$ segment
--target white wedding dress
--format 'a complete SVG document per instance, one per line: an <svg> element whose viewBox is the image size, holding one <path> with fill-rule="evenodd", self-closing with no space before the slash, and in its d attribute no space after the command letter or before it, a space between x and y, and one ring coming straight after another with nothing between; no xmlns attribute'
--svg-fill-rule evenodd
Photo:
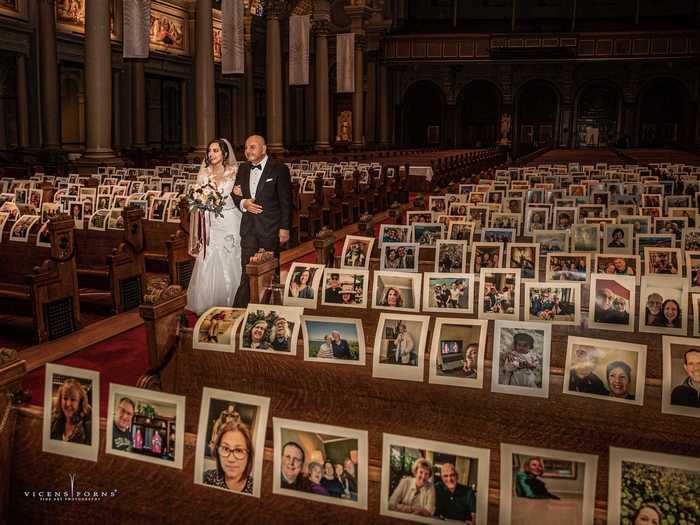
<svg viewBox="0 0 700 525"><path fill-rule="evenodd" d="M234 204L230 196L235 180L233 176L227 176L225 181L217 188L220 193L227 195L222 217L218 217L212 212L205 212L204 220L206 221L209 233L209 242L206 249L202 248L198 253L187 293L188 303L186 308L200 315L210 307L217 306L231 307L240 283L242 271L241 266L240 226L242 213ZM196 179L199 186L209 183L209 168L204 168Z"/></svg>

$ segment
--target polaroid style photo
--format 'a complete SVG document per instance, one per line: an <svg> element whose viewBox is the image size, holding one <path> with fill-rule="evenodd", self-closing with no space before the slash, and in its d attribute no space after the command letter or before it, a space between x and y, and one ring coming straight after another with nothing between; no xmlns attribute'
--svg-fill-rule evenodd
<svg viewBox="0 0 700 525"><path fill-rule="evenodd" d="M550 282L529 282L524 285L525 321L534 322L543 322L556 325L563 325L576 326L580 325L581 289L581 283L568 283L557 281Z"/></svg>
<svg viewBox="0 0 700 525"><path fill-rule="evenodd" d="M297 342L301 317L304 308L298 307L288 307L273 305L249 304L246 311L245 320L240 331L239 349L259 352L274 353L281 355L296 355L297 349Z"/></svg>
<svg viewBox="0 0 700 525"><path fill-rule="evenodd" d="M639 332L658 333L683 336L687 335L687 321L688 311L687 307L688 285L687 280L681 277L658 275L642 276L640 292L640 309Z"/></svg>
<svg viewBox="0 0 700 525"><path fill-rule="evenodd" d="M166 222L171 223L180 223L181 219L180 200L176 198L173 198L168 201L166 216Z"/></svg>
<svg viewBox="0 0 700 525"><path fill-rule="evenodd" d="M379 232L379 247L381 248L385 242L394 243L408 243L412 242L412 227L407 225L381 224Z"/></svg>
<svg viewBox="0 0 700 525"><path fill-rule="evenodd" d="M509 243L506 248L506 255L505 266L508 268L520 269L521 275L522 282L535 282L539 280L540 254L540 246L536 243Z"/></svg>
<svg viewBox="0 0 700 525"><path fill-rule="evenodd" d="M700 337L700 293L692 293L690 300L692 305L693 313L693 320L692 337Z"/></svg>
<svg viewBox="0 0 700 525"><path fill-rule="evenodd" d="M16 221L10 230L9 239L10 241L21 242L28 242L30 233L32 228L39 220L39 215L21 215Z"/></svg>
<svg viewBox="0 0 700 525"><path fill-rule="evenodd" d="M151 200L150 207L148 215L148 220L163 222L165 219L166 212L168 205L168 199L160 198L155 198Z"/></svg>
<svg viewBox="0 0 700 525"><path fill-rule="evenodd" d="M604 232L603 253L611 253L632 254L634 247L633 225L629 224L604 224Z"/></svg>
<svg viewBox="0 0 700 525"><path fill-rule="evenodd" d="M467 241L468 245L472 243L474 231L475 231L476 223L472 221L462 220L449 220L446 238L449 240Z"/></svg>
<svg viewBox="0 0 700 525"><path fill-rule="evenodd" d="M48 228L50 224L47 222L42 224L37 234L36 239L36 246L45 247L51 248L51 237L50 232ZM0 228L0 232L3 230Z"/></svg>
<svg viewBox="0 0 700 525"><path fill-rule="evenodd" d="M553 252L547 254L546 263L546 281L564 281L587 282L589 278L590 268L590 253L573 253Z"/></svg>
<svg viewBox="0 0 700 525"><path fill-rule="evenodd" d="M626 255L622 254L618 255L595 254L592 270L595 273L611 276L630 276L634 277L637 285L641 284L641 268L640 257L637 255Z"/></svg>
<svg viewBox="0 0 700 525"><path fill-rule="evenodd" d="M202 314L196 323L192 333L192 349L213 350L225 352L235 352L236 335L240 324L245 316L246 309L223 307L212 307Z"/></svg>
<svg viewBox="0 0 700 525"><path fill-rule="evenodd" d="M496 320L494 327L494 342L492 364L492 392L548 398L549 386L549 371L551 340L551 325L516 321Z"/></svg>
<svg viewBox="0 0 700 525"><path fill-rule="evenodd" d="M435 247L435 264L434 271L442 273L463 273L466 271L467 259L467 253L469 246L469 241L437 240Z"/></svg>
<svg viewBox="0 0 700 525"><path fill-rule="evenodd" d="M486 227L481 230L481 240L484 242L496 242L504 244L510 243L516 240L516 230L513 228L506 228Z"/></svg>
<svg viewBox="0 0 700 525"><path fill-rule="evenodd" d="M501 467L501 496L499 514L499 524L503 525L537 523L543 515L557 522L584 525L593 525L595 510L595 494L598 460L598 456L571 452L501 443L500 447Z"/></svg>
<svg viewBox="0 0 700 525"><path fill-rule="evenodd" d="M614 276L591 274L588 311L588 324L589 328L630 332L634 331L636 306L636 279L631 276L618 275Z"/></svg>
<svg viewBox="0 0 700 525"><path fill-rule="evenodd" d="M88 230L102 231L106 231L107 222L109 211L104 209L98 209L90 218L88 222Z"/></svg>
<svg viewBox="0 0 700 525"><path fill-rule="evenodd" d="M608 483L608 523L623 523L625 519L630 523L681 523L689 516L697 516L697 495L700 484L700 458L610 447ZM669 505L670 500L676 503Z"/></svg>
<svg viewBox="0 0 700 525"><path fill-rule="evenodd" d="M447 318L437 317L435 321L430 356L429 381L431 383L473 388L483 388L483 368L488 324L488 320L477 320L458 318Z"/></svg>
<svg viewBox="0 0 700 525"><path fill-rule="evenodd" d="M700 396L696 387L700 382L700 346L697 339L684 337L662 336L663 354L662 412L663 413L700 418Z"/></svg>
<svg viewBox="0 0 700 525"><path fill-rule="evenodd" d="M99 421L100 401L99 372L55 364L47 362L46 367L44 389L44 406L42 438L42 451L96 462L98 458L100 427Z"/></svg>
<svg viewBox="0 0 700 525"><path fill-rule="evenodd" d="M372 377L396 379L423 382L424 354L430 317L414 315L381 313L377 326L373 349L373 364Z"/></svg>
<svg viewBox="0 0 700 525"><path fill-rule="evenodd" d="M533 230L540 230L547 229L549 224L549 218L550 208L546 207L533 207L527 206L525 213L525 218L523 234L527 237L531 237L533 233Z"/></svg>
<svg viewBox="0 0 700 525"><path fill-rule="evenodd" d="M645 275L662 275L683 276L683 261L680 248L654 248L646 247L644 250Z"/></svg>
<svg viewBox="0 0 700 525"><path fill-rule="evenodd" d="M432 223L413 223L413 236L414 242L418 244L422 247L434 247L437 241L443 238L443 224L430 222Z"/></svg>
<svg viewBox="0 0 700 525"><path fill-rule="evenodd" d="M533 243L539 244L540 248L540 254L544 256L550 253L557 252L568 252L569 248L569 230L532 230Z"/></svg>
<svg viewBox="0 0 700 525"><path fill-rule="evenodd" d="M341 255L341 268L350 269L369 269L370 259L374 242L374 239L369 237L354 236L346 235Z"/></svg>
<svg viewBox="0 0 700 525"><path fill-rule="evenodd" d="M325 265L319 264L303 263L293 262L287 274L283 297L283 304L286 306L298 306L312 309L316 309L318 298L318 290Z"/></svg>
<svg viewBox="0 0 700 525"><path fill-rule="evenodd" d="M450 523L471 523L475 525L487 524L490 449L480 448L384 433L382 439L382 454L380 514L391 518L429 524ZM461 495L459 504L450 496L453 492ZM415 497L418 490L424 493L421 497Z"/></svg>
<svg viewBox="0 0 700 525"><path fill-rule="evenodd" d="M273 493L329 504L338 505L367 511L368 491L368 435L367 431L302 421L273 417L274 454L273 465ZM337 472L333 482L329 482L324 475L327 469L332 468Z"/></svg>
<svg viewBox="0 0 700 525"><path fill-rule="evenodd" d="M184 449L185 397L177 395L111 383L109 389L107 430L106 439L106 453L141 461L182 469Z"/></svg>
<svg viewBox="0 0 700 525"><path fill-rule="evenodd" d="M485 319L504 319L519 320L520 296L520 269L482 269L480 273L478 303L478 317Z"/></svg>
<svg viewBox="0 0 700 525"><path fill-rule="evenodd" d="M647 349L645 345L602 339L568 336L563 392L567 394L634 405L643 406Z"/></svg>
<svg viewBox="0 0 700 525"><path fill-rule="evenodd" d="M500 268L502 263L503 253L503 244L496 242L476 242L472 244L470 251L470 273L479 274L481 269Z"/></svg>
<svg viewBox="0 0 700 525"><path fill-rule="evenodd" d="M423 302L422 311L427 312L435 312L447 314L473 314L473 293L474 275L465 273L461 274L426 272L423 278Z"/></svg>
<svg viewBox="0 0 700 525"><path fill-rule="evenodd" d="M591 252L595 253L600 251L600 229L598 224L574 224L571 228L571 252Z"/></svg>
<svg viewBox="0 0 700 525"><path fill-rule="evenodd" d="M418 312L420 308L420 302L421 282L422 274L418 273L407 273L388 271L374 272L374 277L372 293L372 308L395 311Z"/></svg>
<svg viewBox="0 0 700 525"><path fill-rule="evenodd" d="M406 211L406 223L409 227L415 224L423 224L432 223L432 212L428 211Z"/></svg>
<svg viewBox="0 0 700 525"><path fill-rule="evenodd" d="M644 260L646 248L675 248L675 241L673 235L669 234L637 234L635 241L635 254L638 254Z"/></svg>
<svg viewBox="0 0 700 525"><path fill-rule="evenodd" d="M198 428L194 472L194 483L235 493L259 498L261 493L262 467L270 398L204 387L202 395Z"/></svg>
<svg viewBox="0 0 700 525"><path fill-rule="evenodd" d="M349 318L302 316L301 322L304 344L304 360L314 362L345 364L365 365L365 341L362 320Z"/></svg>
<svg viewBox="0 0 700 525"><path fill-rule="evenodd" d="M387 243L382 244L380 251L380 270L385 271L412 272L418 272L419 266L420 245L417 243Z"/></svg>
<svg viewBox="0 0 700 525"><path fill-rule="evenodd" d="M369 270L359 269L347 269L325 268L321 285L321 304L325 306L337 306L353 308L367 308L368 302L369 276Z"/></svg>

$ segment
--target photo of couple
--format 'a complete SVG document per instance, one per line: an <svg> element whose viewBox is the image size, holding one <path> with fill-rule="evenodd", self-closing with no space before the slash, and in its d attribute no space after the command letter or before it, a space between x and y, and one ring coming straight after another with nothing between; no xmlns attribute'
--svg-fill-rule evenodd
<svg viewBox="0 0 700 525"><path fill-rule="evenodd" d="M361 319L353 319L322 317L302 316L302 326L306 360L322 362L333 361L347 362L354 364L364 365L365 360L364 336Z"/></svg>

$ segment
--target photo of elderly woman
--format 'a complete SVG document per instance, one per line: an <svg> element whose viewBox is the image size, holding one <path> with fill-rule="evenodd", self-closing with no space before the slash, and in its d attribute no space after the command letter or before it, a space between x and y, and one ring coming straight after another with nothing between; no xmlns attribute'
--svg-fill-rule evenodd
<svg viewBox="0 0 700 525"><path fill-rule="evenodd" d="M302 316L302 325L305 353L305 360L321 362L331 361L364 365L365 360L364 336L361 319Z"/></svg>
<svg viewBox="0 0 700 525"><path fill-rule="evenodd" d="M381 499L381 515L428 523L452 522L473 525L486 522L486 516L489 450L480 449L388 434L384 434Z"/></svg>
<svg viewBox="0 0 700 525"><path fill-rule="evenodd" d="M300 321L300 316L304 309L297 307L283 307L268 305L249 305L245 317L240 333L239 348L243 350L264 351L270 351L288 355L296 355L296 344Z"/></svg>
<svg viewBox="0 0 700 525"><path fill-rule="evenodd" d="M380 317L375 336L373 359L373 376L413 380L422 380L424 361L425 344L427 333L428 316L404 315L395 315L383 313Z"/></svg>
<svg viewBox="0 0 700 525"><path fill-rule="evenodd" d="M631 276L618 276L609 278L594 273L591 278L591 283L589 301L589 327L610 330L633 331L636 307L636 279Z"/></svg>
<svg viewBox="0 0 700 525"><path fill-rule="evenodd" d="M385 271L387 272L375 272L374 275L372 305L373 308L384 309L395 311L399 310L410 311L418 311L420 303L420 284L421 274L402 273Z"/></svg>
<svg viewBox="0 0 700 525"><path fill-rule="evenodd" d="M640 298L640 313L639 332L662 333L672 335L687 335L687 307L688 285L687 279L680 277L658 276L644 276L641 281ZM644 305L644 313L642 316L641 309Z"/></svg>
<svg viewBox="0 0 700 525"><path fill-rule="evenodd" d="M269 398L207 388L204 388L197 440L197 449L195 463L195 483L252 496L259 497L262 465L262 455L269 404Z"/></svg>

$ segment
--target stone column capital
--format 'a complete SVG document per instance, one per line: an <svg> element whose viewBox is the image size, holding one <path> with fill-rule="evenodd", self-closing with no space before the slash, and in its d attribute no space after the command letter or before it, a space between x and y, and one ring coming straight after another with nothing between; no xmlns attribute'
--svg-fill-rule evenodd
<svg viewBox="0 0 700 525"><path fill-rule="evenodd" d="M323 19L313 19L312 24L313 32L317 35L323 36L327 36L330 32L331 23L329 19L321 18Z"/></svg>
<svg viewBox="0 0 700 525"><path fill-rule="evenodd" d="M285 0L268 0L265 4L266 19L279 19L285 16L288 10L288 2Z"/></svg>

